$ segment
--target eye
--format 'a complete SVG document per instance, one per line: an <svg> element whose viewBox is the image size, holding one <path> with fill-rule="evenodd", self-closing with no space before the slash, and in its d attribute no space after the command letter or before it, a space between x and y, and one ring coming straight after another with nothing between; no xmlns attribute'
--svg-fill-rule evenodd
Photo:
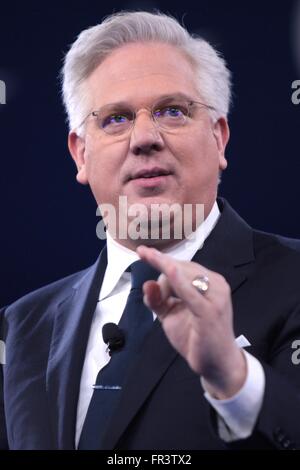
<svg viewBox="0 0 300 470"><path fill-rule="evenodd" d="M128 124L132 119L131 113L126 112L123 112L119 113L113 113L106 116L102 117L99 116L100 120L100 124L102 128L111 127L116 127Z"/></svg>
<svg viewBox="0 0 300 470"><path fill-rule="evenodd" d="M154 116L157 118L162 118L181 119L186 116L187 116L188 112L187 106L174 104L170 105L167 105L159 108L154 111Z"/></svg>

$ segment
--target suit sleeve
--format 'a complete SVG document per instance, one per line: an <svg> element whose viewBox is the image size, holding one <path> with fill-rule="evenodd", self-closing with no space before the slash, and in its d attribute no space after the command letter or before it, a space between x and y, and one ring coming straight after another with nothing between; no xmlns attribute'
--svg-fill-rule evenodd
<svg viewBox="0 0 300 470"><path fill-rule="evenodd" d="M273 342L273 345L268 357L263 360L259 358L264 369L266 381L265 390L262 406L256 425L252 434L248 439L237 441L229 445L229 448L244 449L270 448L283 450L300 449L300 428L299 424L300 414L300 366L295 359L295 349L293 349L293 343L300 340L300 310L298 307L288 318Z"/></svg>
<svg viewBox="0 0 300 470"><path fill-rule="evenodd" d="M7 450L8 446L5 417L4 401L3 386L4 386L3 381L3 368L6 366L5 363L5 318L4 314L5 312L4 308L0 310L0 335L1 347L0 352L1 350L0 363L0 450Z"/></svg>

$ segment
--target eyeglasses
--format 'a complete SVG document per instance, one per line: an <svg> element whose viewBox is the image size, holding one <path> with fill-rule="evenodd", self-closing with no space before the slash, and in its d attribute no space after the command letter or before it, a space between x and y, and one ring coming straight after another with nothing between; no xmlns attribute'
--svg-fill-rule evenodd
<svg viewBox="0 0 300 470"><path fill-rule="evenodd" d="M137 115L142 109L149 111L154 124L160 129L167 131L172 131L182 127L187 123L189 119L197 120L200 116L199 111L204 108L211 110L215 110L215 108L206 104L197 101L193 101L185 99L179 99L170 97L156 103L150 108L142 108L137 111L128 106L122 105L106 105L99 109L88 114L79 127L82 125L89 116L95 117L99 129L112 136L118 136L126 133L133 128Z"/></svg>

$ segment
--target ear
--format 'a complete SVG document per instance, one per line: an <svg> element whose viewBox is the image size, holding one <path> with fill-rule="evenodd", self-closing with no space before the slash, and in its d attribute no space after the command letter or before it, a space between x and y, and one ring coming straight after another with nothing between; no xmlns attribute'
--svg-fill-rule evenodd
<svg viewBox="0 0 300 470"><path fill-rule="evenodd" d="M228 124L227 120L223 117L222 117L218 119L218 121L213 124L213 132L216 142L219 153L219 166L220 170L225 170L227 167L227 161L225 157L225 150L229 139L230 133Z"/></svg>
<svg viewBox="0 0 300 470"><path fill-rule="evenodd" d="M68 147L72 157L77 167L77 173L76 178L78 182L85 185L88 184L88 181L86 173L85 149L85 139L77 135L76 131L70 131L68 138Z"/></svg>

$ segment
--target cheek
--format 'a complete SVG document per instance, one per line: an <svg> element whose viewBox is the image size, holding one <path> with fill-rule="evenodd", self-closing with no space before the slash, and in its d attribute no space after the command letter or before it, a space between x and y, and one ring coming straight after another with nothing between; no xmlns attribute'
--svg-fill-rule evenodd
<svg viewBox="0 0 300 470"><path fill-rule="evenodd" d="M193 199L193 194L198 197L199 192L214 190L218 183L219 171L219 155L215 139L211 132L207 129L207 134L203 134L191 137L187 137L185 141L185 145L178 146L177 149L176 156L179 161L180 166L181 178L184 185L191 194L190 195Z"/></svg>
<svg viewBox="0 0 300 470"><path fill-rule="evenodd" d="M219 156L216 141L210 129L207 129L206 133L202 132L194 135L190 133L183 138L180 142L174 142L169 147L176 158L182 167L183 171L193 172L202 174L214 171L218 168L219 160Z"/></svg>
<svg viewBox="0 0 300 470"><path fill-rule="evenodd" d="M113 150L98 139L88 134L86 140L85 159L88 175L90 179L99 178L102 176L113 175L114 163L116 160Z"/></svg>
<svg viewBox="0 0 300 470"><path fill-rule="evenodd" d="M99 144L95 145L90 139L86 146L85 157L87 176L92 191L98 203L101 202L109 202L117 197L116 195L120 190L120 174L122 166L122 155L124 155L124 146L121 148L111 145L107 146Z"/></svg>

